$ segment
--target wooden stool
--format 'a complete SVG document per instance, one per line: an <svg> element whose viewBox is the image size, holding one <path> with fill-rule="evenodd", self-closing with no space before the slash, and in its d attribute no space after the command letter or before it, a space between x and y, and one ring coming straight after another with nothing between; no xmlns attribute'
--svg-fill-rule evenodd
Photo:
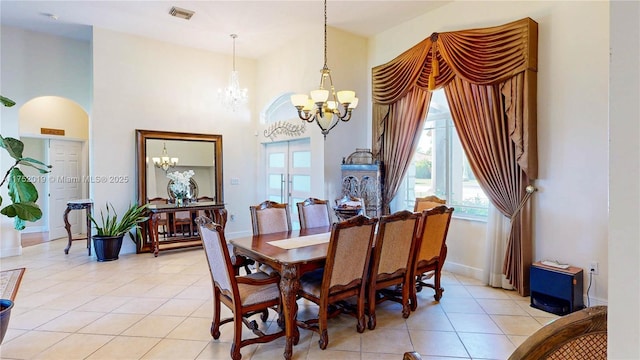
<svg viewBox="0 0 640 360"><path fill-rule="evenodd" d="M68 244L64 251L67 255L74 240L82 240L86 239L87 243L88 255L91 256L91 214L93 203L91 199L82 199L78 200L72 200L67 202L67 207L65 211L63 216L66 230L68 235ZM73 238L71 231L71 226L68 220L68 213L72 210L81 210L86 208L86 220L87 232L86 237Z"/></svg>

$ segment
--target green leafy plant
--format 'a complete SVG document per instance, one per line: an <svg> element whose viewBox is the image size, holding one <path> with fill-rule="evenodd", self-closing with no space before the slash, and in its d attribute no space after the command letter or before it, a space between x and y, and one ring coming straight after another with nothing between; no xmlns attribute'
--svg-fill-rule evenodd
<svg viewBox="0 0 640 360"><path fill-rule="evenodd" d="M42 217L42 211L36 203L38 196L37 190L31 181L22 172L18 167L20 165L29 166L35 168L42 174L48 173L48 171L52 167L32 158L23 157L24 144L19 140L12 138L5 138L0 135L0 147L4 148L15 161L13 165L8 169L0 183L1 188L6 182L8 185L8 193L12 203L0 210L1 214L14 219L14 226L16 230L23 230L25 227L25 221L36 221ZM0 95L0 101L4 106L9 107L15 105L15 102L5 97ZM3 200L0 195L0 205L2 205Z"/></svg>
<svg viewBox="0 0 640 360"><path fill-rule="evenodd" d="M149 204L140 205L130 205L120 220L113 206L109 203L106 204L106 216L101 209L100 212L100 223L97 222L95 218L91 215L91 220L97 232L97 236L120 236L124 235L132 229L135 228L140 237L140 224L149 218L146 214L146 209Z"/></svg>
<svg viewBox="0 0 640 360"><path fill-rule="evenodd" d="M12 100L5 97L1 95L0 96L0 101L4 106L9 107L16 105L14 104L16 103Z"/></svg>
<svg viewBox="0 0 640 360"><path fill-rule="evenodd" d="M24 144L19 140L10 137L6 138L0 135L0 147L4 148L15 161L13 165L8 169L0 184L1 188L6 182L8 185L8 193L12 203L0 210L1 214L14 219L14 228L22 231L25 227L25 221L36 221L42 217L42 211L36 203L38 196L37 189L27 176L25 176L18 166L21 165L32 167L36 169L42 174L48 173L51 166L29 157L23 157ZM0 205L2 205L3 200L0 195Z"/></svg>

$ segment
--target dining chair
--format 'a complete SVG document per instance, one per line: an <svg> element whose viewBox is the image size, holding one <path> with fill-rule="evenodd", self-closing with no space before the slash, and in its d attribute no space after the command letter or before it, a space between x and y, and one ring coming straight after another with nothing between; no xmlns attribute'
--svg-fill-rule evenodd
<svg viewBox="0 0 640 360"><path fill-rule="evenodd" d="M607 360L607 333L608 327L607 323L608 311L608 306L600 305L586 308L569 314L548 323L529 336L526 340L519 345L507 360L532 360L547 359L580 360L584 359L595 360Z"/></svg>
<svg viewBox="0 0 640 360"><path fill-rule="evenodd" d="M411 309L415 310L417 306L417 292L421 291L423 286L432 287L435 291L435 300L439 301L444 290L441 286L441 272L446 258L447 252L446 240L451 218L454 208L450 208L444 205L441 205L436 207L422 212L420 223L420 229L418 233L418 241L419 245L415 262L414 271L416 278L416 286L411 288ZM431 272L435 282L432 284L424 282L425 273Z"/></svg>
<svg viewBox="0 0 640 360"><path fill-rule="evenodd" d="M178 211L173 214L173 228L176 233L180 228L181 236L191 236L194 232L193 215L191 211L186 210L184 211Z"/></svg>
<svg viewBox="0 0 640 360"><path fill-rule="evenodd" d="M446 200L438 198L437 196L431 195L432 196L420 197L416 198L414 206L414 212L421 212L424 210L430 209L438 206L446 204Z"/></svg>
<svg viewBox="0 0 640 360"><path fill-rule="evenodd" d="M301 229L317 227L327 227L331 225L331 211L329 203L327 200L322 200L314 198L309 198L301 202L296 203L298 211L300 225Z"/></svg>
<svg viewBox="0 0 640 360"><path fill-rule="evenodd" d="M166 213L162 213L158 215L158 218L157 223L159 227L162 227L162 234L166 239L167 233L167 226L169 225ZM147 202L151 204L166 204L168 203L168 199L159 197L155 197L155 198L148 199Z"/></svg>
<svg viewBox="0 0 640 360"><path fill-rule="evenodd" d="M213 319L210 331L213 339L220 339L220 326L231 321L234 325L234 333L230 353L232 359L238 360L242 357L240 349L245 346L256 343L266 343L285 335L285 331L281 328L278 332L268 333L263 332L255 320L248 320L253 316L259 314L262 322L267 322L269 309L280 305L279 275L268 275L262 272L253 273L243 276L235 275L228 247L222 227L218 224L212 223L211 219L201 216L196 219L210 272L213 289ZM232 317L220 320L221 302L233 312ZM256 337L242 339L243 323Z"/></svg>
<svg viewBox="0 0 640 360"><path fill-rule="evenodd" d="M257 205L250 206L252 225L254 235L266 234L278 232L291 231L292 227L289 207L287 203L279 203L267 200Z"/></svg>
<svg viewBox="0 0 640 360"><path fill-rule="evenodd" d="M271 233L291 231L292 227L290 211L289 207L287 203L279 203L267 200L257 205L250 206L250 211L252 223L253 233L255 235L269 234ZM265 264L258 264L257 266L258 270L268 273L275 271L271 267Z"/></svg>
<svg viewBox="0 0 640 360"><path fill-rule="evenodd" d="M365 304L367 276L369 267L376 223L377 218L369 218L363 215L358 215L347 220L333 224L330 237L325 265L323 269L306 274L301 277L298 295L318 305L318 317L296 322L299 327L317 332L320 336L319 345L320 349L326 349L329 341L327 327L327 321L329 317L337 316L342 312L355 316L357 320L357 331L361 333L365 330ZM353 305L344 301L352 297L356 298L355 310Z"/></svg>
<svg viewBox="0 0 640 360"><path fill-rule="evenodd" d="M240 268L244 268L246 274L250 274L252 272L250 266L255 263L253 260L243 256L234 254L234 250L233 245L228 244L228 249L233 267L235 275L239 275ZM204 216L210 219L221 227L224 233L228 217L228 211L224 208L217 208L210 211L211 212L204 211L205 215ZM200 227L196 226L198 230L198 232ZM197 217L203 216L202 214Z"/></svg>
<svg viewBox="0 0 640 360"><path fill-rule="evenodd" d="M387 300L399 302L402 306L402 318L408 318L411 311L409 302L411 288L415 288L414 265L417 243L417 233L419 228L421 213L415 213L407 210L403 210L390 215L386 215L379 218L372 263L369 276L367 301L369 321L368 328L372 330L376 328L376 305Z"/></svg>

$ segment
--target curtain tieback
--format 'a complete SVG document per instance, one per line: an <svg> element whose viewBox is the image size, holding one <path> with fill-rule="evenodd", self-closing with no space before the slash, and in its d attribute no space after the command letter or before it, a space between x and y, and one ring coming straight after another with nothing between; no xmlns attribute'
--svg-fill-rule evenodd
<svg viewBox="0 0 640 360"><path fill-rule="evenodd" d="M437 47L438 33L434 32L430 38L432 43L431 50L432 55L431 62L432 67L431 68L428 85L428 90L435 90L435 83L436 83L435 79L439 74L439 64L437 60Z"/></svg>
<svg viewBox="0 0 640 360"><path fill-rule="evenodd" d="M529 185L525 188L526 192L524 196L518 206L516 210L510 217L510 221L514 221L513 220L519 213L534 192L537 191L537 187L536 189L533 185Z"/></svg>

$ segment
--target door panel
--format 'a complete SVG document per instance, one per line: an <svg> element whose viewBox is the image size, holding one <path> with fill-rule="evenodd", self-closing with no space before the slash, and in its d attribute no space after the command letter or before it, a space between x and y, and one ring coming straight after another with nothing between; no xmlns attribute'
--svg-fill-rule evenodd
<svg viewBox="0 0 640 360"><path fill-rule="evenodd" d="M49 145L49 156L50 162L53 166L49 178L49 193L50 199L49 204L49 239L55 239L67 236L66 230L64 226L63 215L66 208L67 201L82 198L82 187L85 181L82 171L81 161L82 143L74 141L50 140ZM84 212L80 211L71 211L68 215L68 219L71 226L71 233L79 233L85 230L83 227Z"/></svg>
<svg viewBox="0 0 640 360"><path fill-rule="evenodd" d="M294 229L298 229L299 225L296 202L300 202L311 196L311 164L310 139L302 139L304 140L287 141L270 143L266 144L267 163L266 168L266 176L267 182L266 187L267 199L280 203L284 202L288 203L290 207L292 225Z"/></svg>

